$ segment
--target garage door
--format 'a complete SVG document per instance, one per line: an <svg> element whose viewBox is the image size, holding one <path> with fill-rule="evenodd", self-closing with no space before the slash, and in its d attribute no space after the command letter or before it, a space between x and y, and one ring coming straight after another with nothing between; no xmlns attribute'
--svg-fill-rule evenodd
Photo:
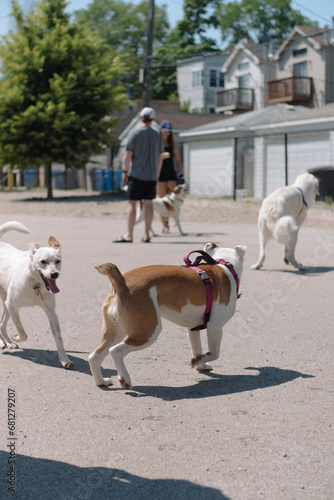
<svg viewBox="0 0 334 500"><path fill-rule="evenodd" d="M330 165L330 149L329 132L320 132L322 133L302 134L288 134L288 183L292 185L298 175L316 167ZM265 139L266 178L266 195L285 185L285 156L284 135L276 137L269 137Z"/></svg>
<svg viewBox="0 0 334 500"><path fill-rule="evenodd" d="M277 137L271 137L265 139L265 151L266 173L266 196L268 195L277 189L285 185L285 155L284 136L279 136Z"/></svg>
<svg viewBox="0 0 334 500"><path fill-rule="evenodd" d="M216 141L204 142L189 145L189 192L192 194L197 194L221 196L233 195L233 140L227 140L223 141Z"/></svg>
<svg viewBox="0 0 334 500"><path fill-rule="evenodd" d="M330 149L329 132L318 133L298 135L290 134L288 140L288 161L289 183L293 183L298 175L320 166L326 166L331 164L330 157Z"/></svg>

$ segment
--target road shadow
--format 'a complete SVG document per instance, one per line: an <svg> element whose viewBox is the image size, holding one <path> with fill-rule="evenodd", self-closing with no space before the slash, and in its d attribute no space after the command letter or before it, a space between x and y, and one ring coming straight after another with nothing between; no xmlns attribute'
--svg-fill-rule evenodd
<svg viewBox="0 0 334 500"><path fill-rule="evenodd" d="M151 479L135 475L119 469L104 467L81 467L58 461L31 457L19 454L15 455L16 485L15 493L7 490L10 486L7 474L11 471L8 462L10 454L0 450L0 465L2 472L2 480L0 484L0 495L1 499L32 500L38 499L69 500L95 500L106 499L125 500L129 499L138 500L152 499L157 500L168 500L175 498L182 500L188 499L225 500L230 500L218 490L214 488L199 485L186 480L166 479ZM161 476L165 476L165 471L161 470Z"/></svg>
<svg viewBox="0 0 334 500"><path fill-rule="evenodd" d="M310 276L319 274L323 274L334 271L334 267L330 266L313 266L315 267L309 266L311 267L306 267L308 268L304 270L290 269L277 269L271 270L267 269L261 269L258 271L268 271L281 273L290 274L294 274L298 276Z"/></svg>
<svg viewBox="0 0 334 500"><path fill-rule="evenodd" d="M313 378L313 376L292 370L286 370L274 367L247 367L246 370L251 370L258 371L257 375L248 374L242 375L223 375L210 372L203 374L206 378L191 386L174 387L158 386L133 386L133 392L128 392L129 395L136 396L138 392L145 396L156 397L166 401L172 401L188 399L198 399L219 396L223 396L262 389L276 386L290 382L298 378Z"/></svg>
<svg viewBox="0 0 334 500"><path fill-rule="evenodd" d="M117 202L126 200L126 196L123 192L111 193L101 193L97 192L95 195L95 193L87 195L69 196L58 196L55 192L53 198L49 199L45 197L28 197L23 199L15 200L11 200L12 203L24 204L27 203L56 204L67 203L97 202Z"/></svg>
<svg viewBox="0 0 334 500"><path fill-rule="evenodd" d="M59 369L64 369L60 363L57 351L38 349L22 349L8 349L1 352L1 355L16 357L43 366ZM74 369L73 371L91 376L91 373L88 361L88 357L90 353L86 352L71 351L67 350L67 353L70 360L74 362ZM104 376L116 376L118 371L108 369L104 370L102 367L101 371ZM82 358L73 354L83 354Z"/></svg>

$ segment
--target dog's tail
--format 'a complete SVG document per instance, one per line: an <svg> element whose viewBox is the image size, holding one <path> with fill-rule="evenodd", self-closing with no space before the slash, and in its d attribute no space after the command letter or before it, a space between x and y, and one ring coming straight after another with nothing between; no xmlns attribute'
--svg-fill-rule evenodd
<svg viewBox="0 0 334 500"><path fill-rule="evenodd" d="M11 221L0 225L0 238L6 233L13 230L24 233L32 233L29 229L19 222L15 221Z"/></svg>
<svg viewBox="0 0 334 500"><path fill-rule="evenodd" d="M145 209L142 200L139 200L141 201L137 204L136 213L136 217L135 222L136 224L144 220L145 214Z"/></svg>
<svg viewBox="0 0 334 500"><path fill-rule="evenodd" d="M122 275L117 266L111 263L107 263L96 267L99 272L104 275L107 275L113 286L116 293L122 298L122 296L129 295L129 291L124 279Z"/></svg>
<svg viewBox="0 0 334 500"><path fill-rule="evenodd" d="M298 231L298 227L293 217L291 216L284 216L277 221L276 224L274 232L274 236L278 242L285 244L288 244L290 240L290 235L295 232Z"/></svg>

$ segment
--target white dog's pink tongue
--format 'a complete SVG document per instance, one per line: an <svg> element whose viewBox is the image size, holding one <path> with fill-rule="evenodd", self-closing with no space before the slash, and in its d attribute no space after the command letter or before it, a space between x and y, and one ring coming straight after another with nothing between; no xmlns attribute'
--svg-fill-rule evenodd
<svg viewBox="0 0 334 500"><path fill-rule="evenodd" d="M50 279L45 280L47 281L50 293L55 294L60 292L56 284L56 280Z"/></svg>

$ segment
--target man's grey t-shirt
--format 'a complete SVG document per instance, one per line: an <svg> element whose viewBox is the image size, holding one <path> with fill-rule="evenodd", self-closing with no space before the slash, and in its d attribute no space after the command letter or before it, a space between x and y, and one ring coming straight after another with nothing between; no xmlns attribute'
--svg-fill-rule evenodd
<svg viewBox="0 0 334 500"><path fill-rule="evenodd" d="M155 181L158 179L159 155L164 152L163 142L160 134L149 126L145 126L139 130L134 132L127 143L126 150L132 151L133 154L132 159L132 164L129 170L129 175L137 179L145 181Z"/></svg>

